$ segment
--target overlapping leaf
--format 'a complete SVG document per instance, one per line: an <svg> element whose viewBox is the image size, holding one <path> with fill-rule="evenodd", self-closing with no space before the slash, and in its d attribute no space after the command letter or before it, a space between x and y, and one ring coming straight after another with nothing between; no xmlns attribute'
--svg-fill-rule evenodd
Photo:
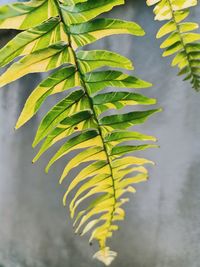
<svg viewBox="0 0 200 267"><path fill-rule="evenodd" d="M28 29L41 23L52 17L56 17L58 14L58 12L55 5L55 1L53 0L33 0L29 2L20 3L8 4L4 6L0 7L0 28L3 29L7 28L10 29L16 29L23 30Z"/></svg>
<svg viewBox="0 0 200 267"><path fill-rule="evenodd" d="M3 86L10 82L14 81L29 73L44 72L51 70L60 66L64 64L65 63L74 63L74 59L72 53L72 49L66 44L61 42L43 49L35 51L35 52L28 55L24 57L17 62L12 65L7 70L0 78L0 86Z"/></svg>
<svg viewBox="0 0 200 267"><path fill-rule="evenodd" d="M104 12L106 12L110 10L115 6L119 5L124 4L124 0L99 0L95 2L93 0L89 0L83 3L78 3L75 5L60 5L62 12L64 20L65 21L67 25L76 24L83 23L81 22L86 22L96 17Z"/></svg>
<svg viewBox="0 0 200 267"><path fill-rule="evenodd" d="M34 140L33 147L43 141L38 153L33 160L34 163L49 149L55 144L59 145L59 141L63 141L61 146L48 163L46 171L58 160L73 151L76 155L67 162L60 179L60 183L65 182L66 177L71 177L71 170L85 163L85 167L81 167L81 171L71 181L63 198L64 206L69 202L70 213L74 221L75 231L83 235L91 231L90 243L93 239L99 241L100 251L93 256L109 265L117 254L107 247L107 241L118 228L117 221L123 220L126 214L121 206L129 200L122 196L128 192L135 193L134 184L147 180L148 173L144 165L151 163L151 161L128 154L154 147L155 138L151 136L130 130L130 128L143 123L152 115L160 110L156 109L124 112L123 108L127 106L144 105L151 105L156 103L155 99L146 97L133 91L134 89L149 88L151 84L137 77L112 68L116 68L132 70L133 66L130 60L123 56L114 52L101 50L85 51L76 49L113 34L129 34L139 36L144 35L144 31L138 24L117 19L95 18L99 15L110 10L114 7L124 3L124 0L101 0L97 1L89 0L47 0L34 1L9 5L0 8L0 28L13 28L23 30L0 51L0 66L5 66L16 58L23 56L8 68L0 78L0 87L33 72L45 72L52 70L54 71L37 86L27 100L16 125L18 129L34 116L48 97L57 93L66 92L64 98L50 109L41 121ZM112 109L116 112L110 116L105 112ZM111 68L107 70L95 70L103 67ZM112 91L106 92L102 90L111 87ZM130 89L125 91L116 88ZM118 109L122 109L120 115Z"/></svg>
<svg viewBox="0 0 200 267"><path fill-rule="evenodd" d="M32 93L29 97L21 114L16 125L16 129L20 127L34 116L34 115L39 109L48 96L51 95L76 87L80 86L80 81L79 76L75 67L68 66L60 69L56 71L46 79L39 84L38 86Z"/></svg>
<svg viewBox="0 0 200 267"><path fill-rule="evenodd" d="M129 88L138 88L136 89L142 88L146 88L151 86L151 84L136 77L132 76L130 76L119 71L111 70L107 71L103 71L93 72L85 75L84 81L90 94L93 94L99 91L104 89L106 87L110 86L114 87Z"/></svg>
<svg viewBox="0 0 200 267"><path fill-rule="evenodd" d="M91 51L78 51L77 54L78 61L81 72L85 73L90 72L98 68L106 66L117 68L123 68L128 70L132 70L133 66L131 61L125 57L119 54L113 52L102 50L93 50Z"/></svg>
<svg viewBox="0 0 200 267"><path fill-rule="evenodd" d="M137 24L132 22L128 22L123 20L115 19L99 18L92 21L87 22L73 25L70 26L71 37L72 45L74 49L81 46L87 45L107 36L113 35L116 34L130 34L139 36L143 36L144 32L141 27Z"/></svg>
<svg viewBox="0 0 200 267"><path fill-rule="evenodd" d="M196 42L200 40L200 34L192 32L200 26L197 23L183 22L185 18L187 18L189 14L189 8L193 6L197 5L197 0L157 0L155 1L151 0L147 0L147 5L152 5L156 4L156 7L154 9L155 19L162 21L167 20L168 22L162 26L157 35L157 39L167 35L168 35L165 41L161 44L161 48L165 49L163 56L175 55L175 56L172 62L172 67L177 65L180 70L179 75L186 75L185 80L190 80L195 90L200 90L200 70L199 66L200 50L200 44Z"/></svg>
<svg viewBox="0 0 200 267"><path fill-rule="evenodd" d="M64 28L63 24L57 16L48 20L36 27L23 32L19 34L14 38L5 46L0 50L0 65L1 67L9 63L14 59L19 56L26 55L31 53L37 50L45 48L48 46L52 45L61 41L65 41L67 43L68 40L64 32Z"/></svg>

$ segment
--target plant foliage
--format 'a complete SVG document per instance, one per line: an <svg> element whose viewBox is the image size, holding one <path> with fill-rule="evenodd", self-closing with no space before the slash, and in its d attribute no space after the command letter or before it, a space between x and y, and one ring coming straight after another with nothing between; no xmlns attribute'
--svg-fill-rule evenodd
<svg viewBox="0 0 200 267"><path fill-rule="evenodd" d="M180 70L179 75L184 75L186 76L184 80L191 80L194 89L198 91L200 90L200 43L196 42L200 40L200 34L192 32L200 27L197 23L187 22L183 22L189 15L189 8L197 5L197 0L147 0L148 5L157 5L154 9L155 17L156 20L163 21L167 20L168 22L162 26L157 34L157 38L160 38L164 36L168 35L165 41L161 44L161 48L165 49L163 55L164 57L176 54L172 62L172 66L177 66Z"/></svg>
<svg viewBox="0 0 200 267"><path fill-rule="evenodd" d="M147 170L144 165L152 162L146 159L133 156L130 153L156 146L146 141L155 141L154 137L132 131L128 128L144 122L159 109L125 112L120 110L127 106L155 104L155 100L134 92L132 89L149 88L151 84L116 69L132 70L133 66L129 59L114 52L98 50L87 51L78 49L104 37L116 34L129 34L139 36L145 35L143 30L137 23L111 18L95 18L99 15L110 10L115 6L123 4L124 0L84 0L33 0L31 1L5 5L0 8L0 28L16 29L21 31L0 50L0 66L3 67L20 56L19 60L10 65L0 78L1 87L29 73L53 71L33 91L29 97L17 122L16 128L21 127L36 114L48 96L62 92L66 92L65 97L52 108L44 117L39 126L33 143L34 147L43 141L40 149L33 161L37 161L44 152L61 140L65 140L48 164L46 171L58 160L72 151L76 152L75 156L67 162L59 182L64 183L67 176L71 176L70 171L83 163L87 163L87 167L83 167L67 188L63 200L65 206L67 202L68 196L71 195L69 206L76 233L83 235L91 231L90 241L97 240L101 249L94 256L109 265L116 255L107 245L107 240L118 227L116 223L124 219L125 213L122 206L129 199L123 196L127 192L135 192L133 185L147 180L148 176ZM104 91L106 87L130 89L128 90L120 90ZM145 141L141 144L124 143L128 141ZM108 110L114 110L113 116L108 114ZM96 70L103 67L109 67L102 70ZM197 47L193 44L194 49ZM72 92L68 93L73 88Z"/></svg>

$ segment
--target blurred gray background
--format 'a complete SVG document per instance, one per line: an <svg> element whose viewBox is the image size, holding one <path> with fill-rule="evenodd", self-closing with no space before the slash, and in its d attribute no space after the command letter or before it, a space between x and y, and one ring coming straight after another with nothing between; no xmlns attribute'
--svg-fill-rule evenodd
<svg viewBox="0 0 200 267"><path fill-rule="evenodd" d="M155 167L150 167L150 181L137 186L137 193L131 197L131 201L126 207L127 215L118 232L114 234L114 238L110 242L111 248L119 253L118 257L112 265L114 267L200 267L200 261L200 122L200 94L193 91L188 83L183 83L181 78L176 76L176 69L170 68L170 59L161 59L160 41L155 40L155 34L161 24L153 21L153 16L151 8L147 8L144 1L129 0L126 5L115 9L108 15L138 22L146 29L146 36L141 38L126 36L106 38L92 47L111 49L133 59L136 67L135 73L144 79L150 81L154 84L153 88L142 91L147 95L158 98L158 106L163 107L164 111L151 118L146 124L139 128L144 133L154 135L159 139L160 149L153 149L140 154L153 160L157 163ZM27 97L42 77L38 74L34 74L26 77L0 90L0 267L86 267L103 266L98 262L92 260L93 253L97 251L97 246L89 247L87 239L74 235L68 211L62 207L61 199L65 188L58 185L58 180L67 158L63 159L54 166L48 176L43 172L48 159L57 148L52 149L49 155L44 156L36 165L32 165L31 161L35 153L30 146L42 114L60 98L56 96L49 99L38 116L21 129L15 132L14 127L17 118ZM200 6L192 10L191 19L200 22ZM0 31L2 45L12 36ZM0 4L8 2L0 0Z"/></svg>

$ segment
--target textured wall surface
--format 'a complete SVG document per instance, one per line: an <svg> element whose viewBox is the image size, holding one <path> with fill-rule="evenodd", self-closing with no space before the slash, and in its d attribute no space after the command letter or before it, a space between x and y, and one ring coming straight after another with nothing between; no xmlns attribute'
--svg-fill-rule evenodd
<svg viewBox="0 0 200 267"><path fill-rule="evenodd" d="M152 11L145 6L145 1L136 1L130 0L125 7L116 8L112 13L113 16L137 21L146 29L147 35L142 38L135 38L126 36L107 38L102 42L96 43L95 47L111 49L115 51L120 51L134 60L137 74L143 78L154 83L154 87L143 92L150 96L158 98L158 106L163 107L164 111L150 119L146 124L140 127L144 133L153 134L159 138L160 149L154 149L142 154L156 161L158 165L150 168L150 179L148 183L137 185L137 194L131 197L131 201L126 207L127 214L126 219L121 225L120 229L111 241L113 249L119 252L119 256L111 266L116 267L200 267L200 140L200 94L193 92L188 83L183 83L180 78L176 77L176 70L169 67L169 60L161 59L161 52L159 48L159 41L155 40L154 36L160 24L153 21ZM0 267L87 267L102 266L98 262L91 260L92 254L97 250L96 246L89 248L86 238L79 238L73 234L72 224L69 219L68 212L62 207L61 200L65 188L58 185L58 178L67 159L62 160L51 170L49 175L44 174L44 168L47 160L56 148L34 166L30 163L35 153L30 146L39 121L42 115L58 98L54 96L48 101L43 111L22 129L14 132L14 124L26 98L41 77L37 75L30 75L0 90ZM192 19L199 21L200 11L200 6L192 12ZM3 42L5 37L0 32Z"/></svg>

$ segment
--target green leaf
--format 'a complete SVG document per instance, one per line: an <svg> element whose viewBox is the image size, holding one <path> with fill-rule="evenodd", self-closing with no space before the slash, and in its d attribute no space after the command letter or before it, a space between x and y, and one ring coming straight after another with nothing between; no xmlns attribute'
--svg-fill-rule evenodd
<svg viewBox="0 0 200 267"><path fill-rule="evenodd" d="M196 23L186 22L184 23L180 23L179 27L180 33L183 33L195 30L199 28L199 25Z"/></svg>
<svg viewBox="0 0 200 267"><path fill-rule="evenodd" d="M123 20L115 19L110 19L101 18L91 21L93 22L88 22L70 26L71 37L72 41L72 45L75 49L78 47L86 45L94 42L102 38L115 34L129 34L139 36L143 36L145 33L143 29L137 24L133 22L128 22Z"/></svg>
<svg viewBox="0 0 200 267"><path fill-rule="evenodd" d="M16 129L20 127L33 117L39 109L48 96L59 93L72 88L80 85L80 81L78 73L76 71L75 67L65 67L58 70L52 74L46 79L40 83L37 87L31 94L26 102L24 107L18 120L16 125Z"/></svg>
<svg viewBox="0 0 200 267"><path fill-rule="evenodd" d="M161 27L158 32L156 36L157 38L161 38L166 35L175 31L176 31L177 27L176 28L176 23L174 21L170 21L168 22Z"/></svg>
<svg viewBox="0 0 200 267"><path fill-rule="evenodd" d="M74 6L68 6L62 5L61 7L64 19L67 25L74 24L78 24L84 22L86 22L96 17L104 12L110 11L113 7L119 5L124 4L124 0L99 0L95 2L93 1L95 0L89 0L83 3L79 3Z"/></svg>
<svg viewBox="0 0 200 267"><path fill-rule="evenodd" d="M153 115L153 114L162 111L159 109L152 109L154 110L140 111L136 111L123 114L121 114L106 116L99 120L101 126L108 126L112 128L113 129L117 129L121 130L122 129L126 129L133 126L137 124L143 123L147 120L149 116Z"/></svg>
<svg viewBox="0 0 200 267"><path fill-rule="evenodd" d="M112 165L113 169L117 169L115 170L118 171L134 165L139 166L141 165L142 166L146 164L155 164L151 161L143 158L141 158L130 156L126 157L120 158L113 160Z"/></svg>
<svg viewBox="0 0 200 267"><path fill-rule="evenodd" d="M98 114L100 114L105 111L109 109L120 109L125 107L129 105L131 106L136 105L151 105L156 103L156 100L154 99L149 98L139 94L127 92L110 92L108 93L100 94L93 97L93 103Z"/></svg>
<svg viewBox="0 0 200 267"><path fill-rule="evenodd" d="M143 141L156 141L156 138L152 136L145 135L137 132L121 131L114 131L116 132L109 133L105 138L105 142L113 145L114 146L126 141L138 140Z"/></svg>
<svg viewBox="0 0 200 267"><path fill-rule="evenodd" d="M60 0L60 2L68 5L74 5L80 3L86 2L88 0Z"/></svg>
<svg viewBox="0 0 200 267"><path fill-rule="evenodd" d="M131 146L130 145L124 146L117 146L113 148L111 152L111 156L122 156L128 153L129 153L137 151L144 150L149 148L156 147L155 145L151 145L147 144L149 145L145 145Z"/></svg>
<svg viewBox="0 0 200 267"><path fill-rule="evenodd" d="M60 182L61 183L62 183L64 179L69 173L72 169L76 167L85 162L94 161L98 160L101 158L102 160L106 160L106 156L101 146L93 146L81 152L69 161L64 170L61 177ZM87 186L86 187L87 189Z"/></svg>
<svg viewBox="0 0 200 267"><path fill-rule="evenodd" d="M197 0L147 0L147 5L156 5L154 9L155 19L162 21L167 20L168 22L161 27L157 34L157 38L160 38L169 34L170 34L164 41L161 45L161 48L166 48L162 56L169 56L175 54L175 57L172 62L172 66L178 65L179 70L179 75L186 75L185 80L190 80L192 85L195 90L200 91L200 76L196 73L199 73L198 67L194 69L192 65L192 61L193 59L189 50L193 49L195 42L200 40L200 33L193 33L194 30L198 29L199 25L196 23L187 22L183 22L189 15L189 8L197 5ZM200 49L197 43L196 50L199 56L200 54Z"/></svg>
<svg viewBox="0 0 200 267"><path fill-rule="evenodd" d="M35 26L39 24L52 17L54 17L58 15L54 0L41 0L39 1L33 0L29 2L19 3L10 4L0 7L0 28L3 29L15 29L24 30Z"/></svg>
<svg viewBox="0 0 200 267"><path fill-rule="evenodd" d="M68 153L72 150L84 148L94 146L94 143L96 146L101 145L101 139L98 132L94 130L90 130L92 131L87 131L80 134L68 140L58 151L53 158L52 158L47 166L46 171L48 171L51 165L60 158L67 154Z"/></svg>
<svg viewBox="0 0 200 267"><path fill-rule="evenodd" d="M67 198L68 194L81 182L89 177L93 177L97 175L108 174L110 173L109 167L106 161L102 160L99 160L84 168L76 177L72 182L68 188L66 192L64 197Z"/></svg>
<svg viewBox="0 0 200 267"><path fill-rule="evenodd" d="M133 65L129 59L117 53L103 50L83 51L79 48L114 34L129 34L135 36L144 36L144 31L137 23L111 18L95 18L117 6L123 4L124 0L34 0L26 2L10 4L0 8L0 28L10 28L22 30L0 50L0 66L4 66L21 56L20 60L12 64L0 77L0 87L31 73L53 71L46 74L46 78L35 88L28 98L15 127L20 128L37 113L47 98L54 95L65 91L62 100L55 104L44 116L38 128L33 144L34 147L43 140L40 148L33 161L37 161L43 154L55 144L58 146L57 152L53 155L46 167L46 171L62 157L69 155L60 179L61 184L67 176L72 180L66 187L62 202L66 206L68 194L72 195L69 202L70 214L74 221L75 232L83 235L91 231L90 242L95 239L99 244L100 251L93 256L108 265L112 262L116 255L107 245L107 241L119 227L115 225L125 217L125 212L122 207L129 199L123 196L127 193L136 193L135 188L131 185L148 180L148 172L144 165L153 162L147 159L127 155L136 151L156 146L151 143L156 141L156 137L126 130L127 128L146 121L148 117L161 110L157 109L130 112L122 115L118 110L126 106L145 105L155 105L156 100L136 93L131 90L120 90L116 88L135 89L151 87L150 83L136 77L132 73L126 74L115 69L133 70ZM191 59L190 66L196 78L198 74L199 60L198 54L199 47L194 43L197 38L191 31L197 28L196 24L187 24L181 23L180 28L188 52ZM179 67L190 77L190 70L185 62L185 54L175 59ZM183 51L180 39L178 45L168 45L167 54L179 53ZM170 35L177 30L172 26L165 27ZM101 113L115 109L115 115L109 116ZM178 9L179 15L178 19L182 21L185 15ZM114 87L111 92L101 91L108 87ZM70 172L75 169L75 178ZM93 71L100 68L105 68L101 71ZM198 84L198 78L193 83ZM133 142L139 142L136 146Z"/></svg>
<svg viewBox="0 0 200 267"><path fill-rule="evenodd" d="M57 104L49 111L43 119L39 126L35 139L32 146L36 146L42 139L46 137L47 134L51 131L64 119L68 116L70 116L74 113L88 108L89 110L89 105L88 100L85 96L85 94L83 90L78 90L72 93Z"/></svg>
<svg viewBox="0 0 200 267"><path fill-rule="evenodd" d="M90 51L78 51L77 54L78 62L82 72L85 73L90 72L93 70L106 66L118 68L122 68L130 70L133 70L133 66L130 60L127 58L116 53L104 50L94 50Z"/></svg>
<svg viewBox="0 0 200 267"><path fill-rule="evenodd" d="M27 74L31 73L42 72L46 72L53 69L58 67L65 63L74 63L74 60L73 60L71 48L69 47L64 43L59 43L54 45L53 45L43 49L36 51L33 53L23 58L9 67L5 73L1 76L0 77L0 87L5 86L5 85L18 79Z"/></svg>
<svg viewBox="0 0 200 267"><path fill-rule="evenodd" d="M0 67L5 65L12 61L16 57L29 54L37 50L45 48L53 44L63 41L68 42L68 38L66 38L66 34L64 33L63 24L61 23L59 18L52 18L47 21L36 27L20 33L14 38L6 45L0 50Z"/></svg>
<svg viewBox="0 0 200 267"><path fill-rule="evenodd" d="M87 87L88 90L90 94L96 93L98 91L102 90L106 87L111 86L111 87L132 88L138 88L136 89L143 88L147 88L153 85L136 77L125 74L119 71L110 70L108 71L103 71L93 72L85 75L85 80Z"/></svg>
<svg viewBox="0 0 200 267"><path fill-rule="evenodd" d="M77 132L78 131L82 131L89 128L96 128L95 122L92 116L91 111L81 111L65 119L55 128L48 134L46 138L39 151L33 160L33 162L34 162L39 159L40 156L48 149L57 142Z"/></svg>

